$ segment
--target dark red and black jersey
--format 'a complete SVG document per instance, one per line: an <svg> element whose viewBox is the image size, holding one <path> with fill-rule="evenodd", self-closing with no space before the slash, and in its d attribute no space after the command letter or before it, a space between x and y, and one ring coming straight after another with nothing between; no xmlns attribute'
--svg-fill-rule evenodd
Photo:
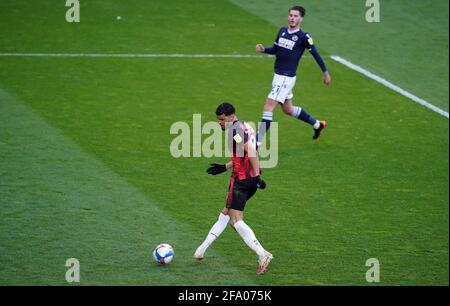
<svg viewBox="0 0 450 306"><path fill-rule="evenodd" d="M254 151L256 152L256 138L254 129L247 123L241 120L237 120L230 126L229 131L228 137L229 143L229 148L232 153L232 158L233 167L232 176L237 176L239 180L241 180L258 175L258 173L254 173L250 164L248 153L244 149L244 145L247 144L255 149Z"/></svg>

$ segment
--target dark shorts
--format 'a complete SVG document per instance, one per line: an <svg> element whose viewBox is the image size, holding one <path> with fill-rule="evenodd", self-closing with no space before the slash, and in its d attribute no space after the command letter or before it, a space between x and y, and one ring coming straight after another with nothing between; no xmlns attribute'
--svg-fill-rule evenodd
<svg viewBox="0 0 450 306"><path fill-rule="evenodd" d="M253 182L251 178L243 179L245 180L240 180L236 177L232 177L230 183L229 187L227 200L226 207L230 209L234 209L240 211L244 211L245 205L248 200L256 193L257 189Z"/></svg>

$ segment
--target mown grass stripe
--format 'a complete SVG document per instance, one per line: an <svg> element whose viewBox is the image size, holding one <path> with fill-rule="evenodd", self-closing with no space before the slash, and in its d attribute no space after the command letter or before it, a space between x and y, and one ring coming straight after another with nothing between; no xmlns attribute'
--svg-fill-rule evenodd
<svg viewBox="0 0 450 306"><path fill-rule="evenodd" d="M243 283L249 285L255 284L251 277L242 273L230 260L212 249L208 253L208 258L200 263L191 258L195 249L204 237L199 237L174 218L167 214L145 195L102 162L84 150L77 144L46 122L42 116L13 96L0 89L0 209L2 217L0 221L0 284L65 284L65 261L72 256L80 260L82 285L97 284L210 285L210 273L214 273L215 285ZM170 266L158 266L151 261L152 246L163 242L173 244L175 251L175 260Z"/></svg>

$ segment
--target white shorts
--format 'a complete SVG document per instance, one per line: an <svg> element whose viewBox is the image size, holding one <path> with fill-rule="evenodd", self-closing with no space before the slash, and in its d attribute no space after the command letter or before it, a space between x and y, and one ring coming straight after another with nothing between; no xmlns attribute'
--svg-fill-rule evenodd
<svg viewBox="0 0 450 306"><path fill-rule="evenodd" d="M296 80L296 76L292 77L279 75L278 74L274 74L274 76L272 84L272 89L268 96L268 98L269 98L278 102L282 104L287 100L293 99L293 95L292 90L295 84Z"/></svg>

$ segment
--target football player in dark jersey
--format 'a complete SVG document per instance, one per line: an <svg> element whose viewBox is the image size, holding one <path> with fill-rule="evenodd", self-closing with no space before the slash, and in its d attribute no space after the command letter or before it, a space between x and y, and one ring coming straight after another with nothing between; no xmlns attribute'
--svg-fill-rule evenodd
<svg viewBox="0 0 450 306"><path fill-rule="evenodd" d="M319 121L309 114L303 109L292 104L293 95L292 91L296 81L296 73L301 58L306 48L310 52L323 72L323 81L325 85L329 85L331 81L330 75L322 58L315 47L311 35L300 28L300 25L304 18L306 12L304 8L300 6L295 6L289 9L288 19L289 27L282 27L279 31L272 47L267 48L260 44L256 44L256 51L274 55L276 58L274 66L274 76L271 90L265 104L261 123L258 131L257 140L258 146L262 141L264 134L268 130L273 119L273 112L277 104L281 104L284 113L297 118L312 125L314 130L313 139L317 139L320 135L321 131L326 127L326 120Z"/></svg>

